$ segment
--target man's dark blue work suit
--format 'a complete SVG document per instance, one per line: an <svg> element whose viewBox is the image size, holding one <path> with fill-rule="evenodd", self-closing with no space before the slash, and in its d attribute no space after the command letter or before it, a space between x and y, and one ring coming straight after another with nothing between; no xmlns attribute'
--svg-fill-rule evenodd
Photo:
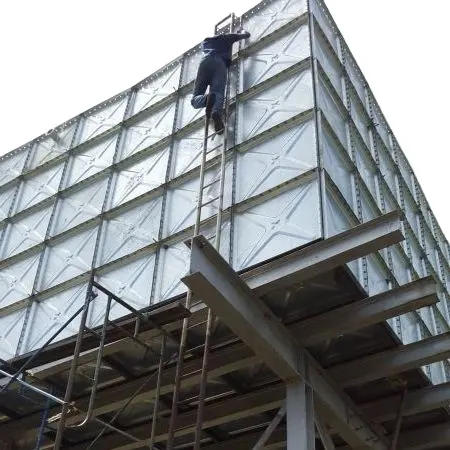
<svg viewBox="0 0 450 450"><path fill-rule="evenodd" d="M223 107L224 95L227 76L227 69L231 63L232 49L233 42L248 38L250 34L246 32L237 34L224 34L206 38L202 43L202 50L204 55L200 63L198 71L191 103L194 108L198 109L206 106L207 97L206 92L208 85L210 93L214 94L212 97L213 101L211 111L213 118L216 114L220 114Z"/></svg>

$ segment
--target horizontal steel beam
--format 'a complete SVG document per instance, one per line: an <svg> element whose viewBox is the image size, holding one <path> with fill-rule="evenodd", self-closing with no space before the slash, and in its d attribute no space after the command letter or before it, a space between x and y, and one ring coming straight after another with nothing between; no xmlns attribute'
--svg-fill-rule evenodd
<svg viewBox="0 0 450 450"><path fill-rule="evenodd" d="M436 284L431 276L391 290L333 310L312 318L300 322L295 328L295 334L303 346L310 346L333 338L337 336L353 332L365 327L384 321L388 319L437 302Z"/></svg>
<svg viewBox="0 0 450 450"><path fill-rule="evenodd" d="M205 406L203 428L206 429L245 418L254 415L277 409L284 403L285 387L281 384L249 393L240 395L233 398L219 401ZM140 448L138 443L133 443L119 435L111 434L96 442L95 450L129 450ZM194 433L195 429L197 412L195 408L187 412L181 413L177 416L177 429L175 433L176 436L186 436ZM155 443L165 442L167 440L168 428L170 417L159 418L156 428L155 437ZM127 430L130 434L141 439L149 439L149 424L146 423ZM71 450L84 450L87 444L83 444L71 447Z"/></svg>
<svg viewBox="0 0 450 450"><path fill-rule="evenodd" d="M441 408L450 406L450 383L438 384L440 385L431 386L421 389L408 392L405 401L403 416L409 416ZM400 403L400 395L397 395L361 405L361 409L365 415L369 417L374 421L379 423L395 419L397 410Z"/></svg>
<svg viewBox="0 0 450 450"><path fill-rule="evenodd" d="M401 229L400 215L397 210L389 213L322 241L303 248L288 255L275 260L243 274L242 277L251 289L256 289L257 295L282 287L291 285L312 277L384 248L401 242L404 238Z"/></svg>
<svg viewBox="0 0 450 450"><path fill-rule="evenodd" d="M402 433L400 435L398 443L398 450L422 450L438 448L441 449L450 448L450 422L425 427Z"/></svg>
<svg viewBox="0 0 450 450"><path fill-rule="evenodd" d="M154 397L156 388L156 376L146 375L139 378L109 387L100 391L97 395L92 417L109 413L118 409L147 381L147 386L136 396L134 401L138 403ZM257 364L259 360L248 347L243 344L237 344L211 352L208 367L208 373L211 380L231 372ZM39 424L41 413L35 413L7 424L0 424L0 435L4 433L23 434L27 431L34 434ZM182 380L182 387L191 387L197 385L200 381L202 362L201 357L184 362L184 369L185 375ZM173 382L175 374L175 368L173 364L164 371L161 383L161 396L173 392ZM84 396L75 403L80 410L86 410L89 402L89 396ZM73 414L67 418L67 425L79 422L82 417L82 414ZM58 414L60 410L59 406L49 409L49 417Z"/></svg>
<svg viewBox="0 0 450 450"><path fill-rule="evenodd" d="M387 449L387 444L365 423L348 397L333 386L324 374L320 367L307 352L298 347L286 328L248 287L204 237L198 236L192 240L191 251L191 274L183 279L196 297L206 303L221 320L252 348L258 357L263 361L283 380L290 381L297 379L304 379L302 372L303 362L307 361L309 375L308 380L320 405L325 420L337 429L342 437L351 445L361 448Z"/></svg>
<svg viewBox="0 0 450 450"><path fill-rule="evenodd" d="M210 307L217 316L241 339L252 349L259 358L263 361L283 380L302 379L299 355L297 348L290 334L268 307L261 302L256 295L202 235L192 239L190 274L181 280L191 289L195 298L201 300Z"/></svg>
<svg viewBox="0 0 450 450"><path fill-rule="evenodd" d="M399 347L380 353L355 360L348 363L338 365L327 370L334 380L344 387L350 387L369 382L433 363L444 359L450 357L450 331L443 334L431 337L414 343Z"/></svg>

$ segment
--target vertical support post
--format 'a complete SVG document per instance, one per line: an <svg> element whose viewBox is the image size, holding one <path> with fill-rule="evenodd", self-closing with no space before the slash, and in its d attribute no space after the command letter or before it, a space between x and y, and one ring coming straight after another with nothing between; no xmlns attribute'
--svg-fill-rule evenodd
<svg viewBox="0 0 450 450"><path fill-rule="evenodd" d="M164 366L164 360L166 345L166 336L164 333L161 338L160 359L158 368L157 383L155 395L153 414L152 419L151 434L149 446L150 449L153 449L156 432L156 427L159 405L160 395L162 374Z"/></svg>
<svg viewBox="0 0 450 450"><path fill-rule="evenodd" d="M305 381L297 381L287 384L286 388L287 438L287 450L315 450L314 409L313 404L313 393L311 387L306 384Z"/></svg>
<svg viewBox="0 0 450 450"><path fill-rule="evenodd" d="M85 327L90 303L93 295L92 290L92 282L90 282L87 293L79 328L75 346L74 353L68 377L67 385L64 399L64 403L62 407L60 420L59 422L55 439L55 444L53 450L58 450L60 449L65 426L66 417L69 410L69 405L72 395L72 389L78 362L78 358L81 351L81 346Z"/></svg>
<svg viewBox="0 0 450 450"><path fill-rule="evenodd" d="M405 387L401 395L399 407L396 419L395 428L390 447L390 450L396 450L397 448L397 444L400 431L403 414L404 407L405 403L407 390L406 387Z"/></svg>

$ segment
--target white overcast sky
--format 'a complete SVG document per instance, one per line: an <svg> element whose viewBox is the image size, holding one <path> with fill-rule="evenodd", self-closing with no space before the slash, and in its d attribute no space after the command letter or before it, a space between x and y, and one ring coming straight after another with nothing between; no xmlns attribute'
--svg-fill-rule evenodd
<svg viewBox="0 0 450 450"><path fill-rule="evenodd" d="M216 22L232 11L240 15L256 4L258 0L166 0L37 0L16 0L0 2L0 38L1 54L0 85L2 90L0 111L1 135L0 156L111 96L131 86L196 44L206 35L210 35ZM446 236L450 239L450 216L448 201L450 146L447 138L450 97L448 63L449 55L448 18L450 14L450 2L445 0L328 0L327 4L371 87L389 123L420 181L426 196Z"/></svg>

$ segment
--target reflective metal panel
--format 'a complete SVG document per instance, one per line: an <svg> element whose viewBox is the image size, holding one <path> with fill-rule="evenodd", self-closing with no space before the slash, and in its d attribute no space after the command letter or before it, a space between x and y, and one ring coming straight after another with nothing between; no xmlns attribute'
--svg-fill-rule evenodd
<svg viewBox="0 0 450 450"><path fill-rule="evenodd" d="M257 51L244 59L243 64L244 68L243 79L243 86L245 90L265 80L298 62L310 56L309 28L306 23L297 27L286 35L268 45L262 49Z"/></svg>
<svg viewBox="0 0 450 450"><path fill-rule="evenodd" d="M58 132L54 132L44 139L36 143L32 149L29 163L27 169L30 170L43 164L65 153L70 148L76 128L76 124L75 123Z"/></svg>
<svg viewBox="0 0 450 450"><path fill-rule="evenodd" d="M172 165L170 173L170 178L175 178L192 169L200 165L201 156L203 147L204 132L204 128L200 127L186 135L183 135L174 139ZM223 136L214 135L208 139L208 150L212 150L207 156L207 160L210 160L219 154L223 141Z"/></svg>
<svg viewBox="0 0 450 450"><path fill-rule="evenodd" d="M89 309L89 313L87 319L87 325L90 327L97 327L102 325L104 319L107 302L107 296L102 292L97 292L96 298L92 301ZM112 302L110 310L110 320L125 316L131 312L128 309L116 302Z"/></svg>
<svg viewBox="0 0 450 450"><path fill-rule="evenodd" d="M7 360L15 356L20 337L21 332L25 318L26 310L20 310L4 316L0 316L0 358Z"/></svg>
<svg viewBox="0 0 450 450"><path fill-rule="evenodd" d="M10 188L0 192L0 220L4 219L4 218L8 217L9 212L14 196L17 186L16 187L15 185Z"/></svg>
<svg viewBox="0 0 450 450"><path fill-rule="evenodd" d="M375 176L376 170L376 164L367 148L365 146L359 139L353 139L353 145L355 152L355 159L358 171L364 182L367 187L374 196L376 192Z"/></svg>
<svg viewBox="0 0 450 450"><path fill-rule="evenodd" d="M136 91L133 108L133 115L140 111L149 107L176 91L178 88L181 71L181 61L172 67L165 70L159 76L152 78L147 82L142 83Z"/></svg>
<svg viewBox="0 0 450 450"><path fill-rule="evenodd" d="M240 138L246 140L288 119L301 112L309 109L313 107L312 77L310 70L305 70L300 73L295 75L264 91L255 95L240 105L239 117L243 132Z"/></svg>
<svg viewBox="0 0 450 450"><path fill-rule="evenodd" d="M235 257L234 266L236 270L251 266L291 249L304 245L321 236L319 195L317 179L300 185L294 183L288 191L284 192L250 208L236 213L234 227L234 238L233 245Z"/></svg>
<svg viewBox="0 0 450 450"><path fill-rule="evenodd" d="M1 257L6 258L25 250L44 241L48 225L52 211L52 206L43 209L32 214L20 218L20 220L14 221L9 224L3 239L3 246L1 246Z"/></svg>
<svg viewBox="0 0 450 450"><path fill-rule="evenodd" d="M97 233L97 228L93 228L81 232L75 236L74 235L45 249L44 266L40 277L39 284L40 290L45 289L89 271L92 266L92 259L94 252Z"/></svg>
<svg viewBox="0 0 450 450"><path fill-rule="evenodd" d="M307 0L279 0L275 2L272 2L258 10L258 13L245 20L243 25L251 34L250 42L254 42L269 34L307 11Z"/></svg>
<svg viewBox="0 0 450 450"><path fill-rule="evenodd" d="M33 302L29 319L29 325L26 329L23 345L21 349L21 353L26 353L41 347L58 329L62 327L77 310L83 306L85 300L87 288L86 283L67 290L56 295L38 302ZM67 338L77 333L81 316L79 315L70 322L58 336L54 342Z"/></svg>
<svg viewBox="0 0 450 450"><path fill-rule="evenodd" d="M338 102L338 101L333 98L334 96L330 89L323 81L319 79L317 94L318 105L335 133L338 137L342 145L345 145L346 141L346 134L345 117L341 107Z"/></svg>
<svg viewBox="0 0 450 450"><path fill-rule="evenodd" d="M408 162L402 151L401 151L398 147L396 151L398 163L398 167L400 170L402 176L408 187L411 192L414 192L413 176L411 167L410 167Z"/></svg>
<svg viewBox="0 0 450 450"><path fill-rule="evenodd" d="M259 194L312 169L317 166L316 142L314 121L310 120L304 123L299 124L275 137L263 142L256 146L245 151L237 153L236 178L236 203Z"/></svg>
<svg viewBox="0 0 450 450"><path fill-rule="evenodd" d="M149 306L150 302L150 295L152 290L153 274L155 267L155 254L152 253L127 264L114 266L103 272L99 275L97 279L99 283L124 300L134 308L139 309Z"/></svg>
<svg viewBox="0 0 450 450"><path fill-rule="evenodd" d="M381 265L373 255L369 255L366 259L367 259L368 285L368 290L369 295L373 296L377 294L385 291L389 289L389 273L387 269L381 266Z"/></svg>
<svg viewBox="0 0 450 450"><path fill-rule="evenodd" d="M337 53L338 51L338 43L337 45L338 37L338 33L333 24L331 19L320 1L315 1L310 1L310 8L322 31L325 35L330 44Z"/></svg>
<svg viewBox="0 0 450 450"><path fill-rule="evenodd" d="M39 263L40 255L38 254L2 268L0 271L0 309L4 308L18 301L26 298L32 294L35 277Z"/></svg>
<svg viewBox="0 0 450 450"><path fill-rule="evenodd" d="M178 130L193 122L205 114L203 109L196 109L192 108L191 103L192 93L190 92L181 97L179 100L179 107L177 121L176 126Z"/></svg>
<svg viewBox="0 0 450 450"><path fill-rule="evenodd" d="M21 183L15 208L16 212L18 212L30 207L43 200L55 194L58 190L63 170L63 164L58 164L58 165L34 176L29 178L25 178Z"/></svg>
<svg viewBox="0 0 450 450"><path fill-rule="evenodd" d="M368 146L370 146L369 128L370 118L365 110L365 109L359 98L352 92L350 95L351 103L351 116L364 142Z"/></svg>
<svg viewBox="0 0 450 450"><path fill-rule="evenodd" d="M118 137L116 133L111 136L105 138L100 141L83 148L81 152L71 156L69 163L66 186L70 186L83 180L95 174L108 167L113 162L113 158L116 146L116 142Z"/></svg>
<svg viewBox="0 0 450 450"><path fill-rule="evenodd" d="M326 129L322 129L321 137L321 141L323 152L323 165L334 182L338 187L349 205L353 206L353 181L352 168L342 146L328 133Z"/></svg>
<svg viewBox="0 0 450 450"><path fill-rule="evenodd" d="M393 265L393 269L396 280L401 285L408 283L410 280L409 267L409 263L404 257L401 251L396 247L391 247L390 250Z"/></svg>
<svg viewBox="0 0 450 450"><path fill-rule="evenodd" d="M181 282L181 278L187 274L189 268L190 252L189 248L182 242L160 248L160 258L158 267L157 282L155 294L155 303L161 301L165 300L180 294L186 292L186 286Z"/></svg>
<svg viewBox="0 0 450 450"><path fill-rule="evenodd" d="M51 231L51 235L56 235L99 215L101 213L107 186L107 177L95 182L80 190L74 192L70 192L67 196L59 199L56 209L54 223Z"/></svg>
<svg viewBox="0 0 450 450"><path fill-rule="evenodd" d="M337 93L341 98L343 97L342 86L342 67L338 57L334 50L326 38L322 33L320 29L319 30L315 24L314 48L315 54L322 67Z"/></svg>
<svg viewBox="0 0 450 450"><path fill-rule="evenodd" d="M162 196L160 196L112 218L105 220L102 230L102 235L99 260L96 264L97 266L130 254L140 249L153 243L157 242L161 219Z"/></svg>
<svg viewBox="0 0 450 450"><path fill-rule="evenodd" d="M112 128L116 125L123 119L127 102L127 97L123 96L122 98L98 109L97 108L88 115L83 118L80 129L79 142L85 142Z"/></svg>
<svg viewBox="0 0 450 450"><path fill-rule="evenodd" d="M23 150L18 153L11 156L7 155L0 162L0 186L15 178L21 174L23 169L24 164L28 154L28 152Z"/></svg>
<svg viewBox="0 0 450 450"><path fill-rule="evenodd" d="M378 155L379 163L381 174L391 190L394 194L396 191L396 182L395 177L397 170L395 164L390 155L382 145L378 145Z"/></svg>
<svg viewBox="0 0 450 450"><path fill-rule="evenodd" d="M347 48L345 47L343 52L345 56L347 74L349 75L351 82L357 93L361 102L365 105L366 101L366 97L365 82L353 58L350 54Z"/></svg>
<svg viewBox="0 0 450 450"><path fill-rule="evenodd" d="M172 130L175 111L175 103L171 103L157 111L151 112L150 115L129 126L126 130L121 147L121 159L124 159L152 145L171 134Z"/></svg>
<svg viewBox="0 0 450 450"><path fill-rule="evenodd" d="M167 194L166 215L164 223L164 228L163 237L169 236L194 225L197 201L198 201L199 177L186 182L181 185L174 186L169 188ZM203 203L212 202L202 208L202 220L215 215L217 211L219 188L219 183L214 183L205 189L203 195ZM231 204L232 178L232 168L231 164L227 164L225 174L224 209L228 208ZM220 174L220 167L217 165L205 173L205 186L211 183L215 180L219 180Z"/></svg>
<svg viewBox="0 0 450 450"><path fill-rule="evenodd" d="M169 157L169 148L165 147L150 154L140 161L129 166L122 166L120 170L113 175L112 198L111 196L110 207L115 207L135 198L144 193L152 190L161 185L165 180L168 159Z"/></svg>

